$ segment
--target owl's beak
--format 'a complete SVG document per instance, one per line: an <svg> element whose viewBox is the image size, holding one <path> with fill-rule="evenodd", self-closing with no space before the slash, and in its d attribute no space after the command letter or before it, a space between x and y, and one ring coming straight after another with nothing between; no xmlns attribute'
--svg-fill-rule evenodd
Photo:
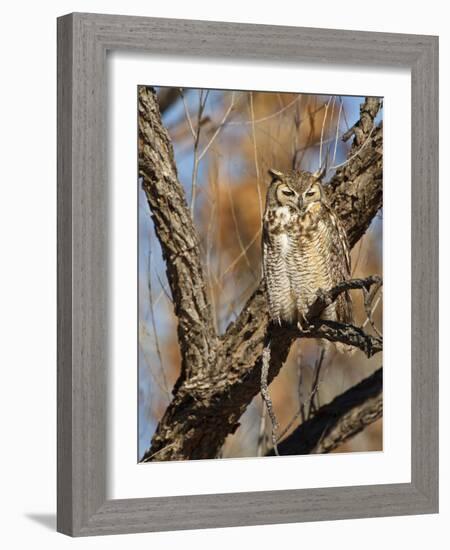
<svg viewBox="0 0 450 550"><path fill-rule="evenodd" d="M300 194L298 198L297 205L299 210L302 211L304 206L303 198Z"/></svg>

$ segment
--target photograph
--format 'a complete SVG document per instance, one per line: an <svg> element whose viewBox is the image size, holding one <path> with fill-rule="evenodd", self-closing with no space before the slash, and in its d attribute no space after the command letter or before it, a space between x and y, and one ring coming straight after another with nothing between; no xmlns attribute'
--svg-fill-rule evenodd
<svg viewBox="0 0 450 550"><path fill-rule="evenodd" d="M382 277L383 269L383 97L372 97L262 91L177 88L142 84L137 88L138 162L138 414L137 459L140 464L153 461L245 458L311 454L383 451L382 345L383 311Z"/></svg>

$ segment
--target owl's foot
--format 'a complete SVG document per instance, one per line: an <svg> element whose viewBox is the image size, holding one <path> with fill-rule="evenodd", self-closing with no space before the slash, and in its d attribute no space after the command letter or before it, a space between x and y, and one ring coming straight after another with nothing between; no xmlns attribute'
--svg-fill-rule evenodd
<svg viewBox="0 0 450 550"><path fill-rule="evenodd" d="M302 332L310 332L314 329L314 325L312 325L308 319L303 315L299 315L297 323L297 328Z"/></svg>

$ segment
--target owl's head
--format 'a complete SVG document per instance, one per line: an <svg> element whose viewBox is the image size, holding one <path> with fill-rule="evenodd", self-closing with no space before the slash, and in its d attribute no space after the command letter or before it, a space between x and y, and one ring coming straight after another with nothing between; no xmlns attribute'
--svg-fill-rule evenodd
<svg viewBox="0 0 450 550"><path fill-rule="evenodd" d="M299 203L300 195L298 186L295 181L295 179L289 177L289 174L284 174L281 172L274 169L270 169L269 174L272 178L268 189L267 204L273 208L276 207L287 207L291 209L298 210L299 208Z"/></svg>
<svg viewBox="0 0 450 550"><path fill-rule="evenodd" d="M326 201L325 194L321 181L324 175L325 171L323 168L317 172L313 173L302 171L293 170L285 173L272 169L268 171L272 179L268 191L268 204L275 206L288 206L302 213L306 212L314 203Z"/></svg>

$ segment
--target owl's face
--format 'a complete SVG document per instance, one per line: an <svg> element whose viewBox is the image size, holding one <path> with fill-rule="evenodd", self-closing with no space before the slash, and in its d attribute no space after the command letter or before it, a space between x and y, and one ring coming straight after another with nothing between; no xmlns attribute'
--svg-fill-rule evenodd
<svg viewBox="0 0 450 550"><path fill-rule="evenodd" d="M286 207L291 210L299 212L300 202L300 190L294 179L289 178L287 175L275 170L269 170L269 174L271 175L272 179L268 189L268 205L272 208Z"/></svg>
<svg viewBox="0 0 450 550"><path fill-rule="evenodd" d="M268 199L272 207L288 206L290 208L301 214L305 213L316 204L322 202L325 197L323 188L320 182L320 175L310 173L303 171L292 171L284 173L272 169L268 171L272 178L268 191Z"/></svg>

